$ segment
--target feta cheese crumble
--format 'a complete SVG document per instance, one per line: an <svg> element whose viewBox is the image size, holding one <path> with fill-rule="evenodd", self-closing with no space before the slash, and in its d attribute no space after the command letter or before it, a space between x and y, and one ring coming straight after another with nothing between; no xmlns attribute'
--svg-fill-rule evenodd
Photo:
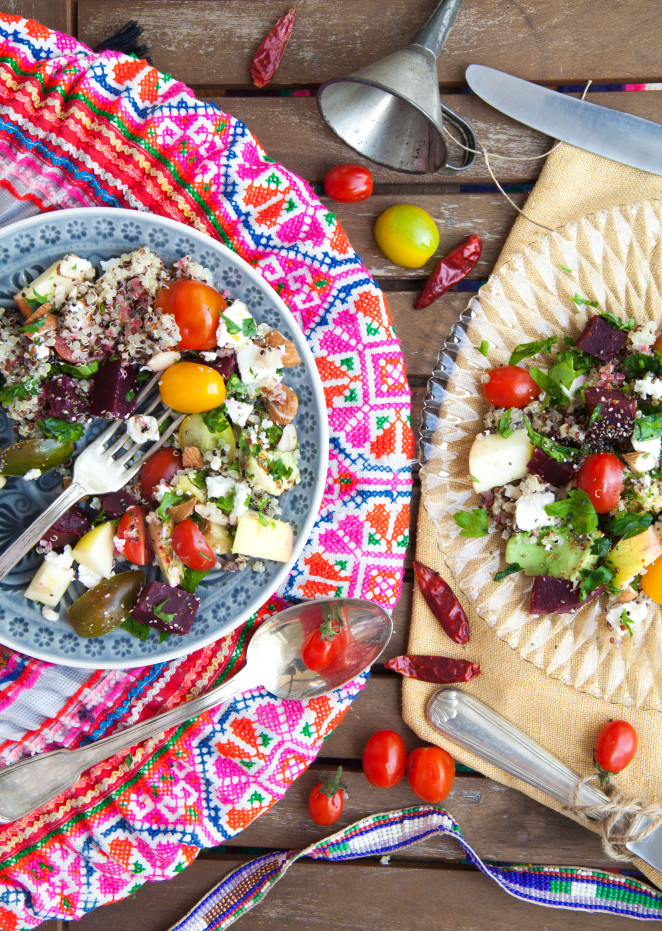
<svg viewBox="0 0 662 931"><path fill-rule="evenodd" d="M525 494L518 498L515 511L515 519L518 527L523 531L531 531L558 523L558 518L546 514L545 507L554 503L555 497L553 492Z"/></svg>

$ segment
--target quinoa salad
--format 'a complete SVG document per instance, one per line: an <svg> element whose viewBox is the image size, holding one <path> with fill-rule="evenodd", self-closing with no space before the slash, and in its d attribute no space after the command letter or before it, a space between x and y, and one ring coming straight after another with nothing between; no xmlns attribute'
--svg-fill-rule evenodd
<svg viewBox="0 0 662 931"><path fill-rule="evenodd" d="M490 406L483 418L484 430L475 438L469 454L469 476L475 492L482 496L482 504L454 515L463 536L481 537L495 530L505 542L505 561L495 576L496 583L517 572L533 578L529 607L532 615L572 612L593 598L604 598L604 618L612 629L612 640L635 636L652 603L662 603L662 330L653 322L637 325L635 320L600 311L597 303L575 295L574 302L590 311L587 323L577 336L552 336L517 346L507 364L488 369L482 377L483 394ZM489 348L484 342L479 351L489 357Z"/></svg>
<svg viewBox="0 0 662 931"><path fill-rule="evenodd" d="M282 381L285 372L301 363L294 344L277 331L254 319L246 304L215 288L211 272L186 255L167 268L157 254L144 247L101 263L99 269L80 256L65 255L13 297L16 308L0 309L0 401L14 424L19 440L0 452L0 488L10 475L33 481L47 470L57 469L67 487L74 444L97 419L125 420L129 438L139 444L157 440L167 424L135 407L143 384L157 375L162 403L185 416L175 434L144 465L136 478L118 492L87 499L69 509L43 537L36 549L43 559L25 593L50 621L60 620L60 603L75 580L86 589L67 609L66 618L80 636L97 638L120 626L145 640L154 627L161 638L189 632L200 603L194 589L209 572L265 571L265 560L288 562L294 545L291 524L280 519L279 497L299 483L296 393ZM145 572L152 564L159 569L147 579Z"/></svg>

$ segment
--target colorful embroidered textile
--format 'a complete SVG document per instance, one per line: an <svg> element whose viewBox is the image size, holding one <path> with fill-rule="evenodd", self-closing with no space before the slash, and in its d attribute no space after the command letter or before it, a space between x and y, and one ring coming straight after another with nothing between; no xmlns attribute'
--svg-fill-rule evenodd
<svg viewBox="0 0 662 931"><path fill-rule="evenodd" d="M467 858L506 892L522 900L549 907L608 913L639 919L662 919L662 894L635 879L602 871L567 867L497 866L484 863L462 836L459 826L449 814L439 807L420 806L370 816L303 850L274 852L250 861L226 877L179 922L169 931L223 931L258 903L297 860L304 856L334 862L368 856L388 855L434 834L451 836L458 842Z"/></svg>
<svg viewBox="0 0 662 931"><path fill-rule="evenodd" d="M271 161L242 122L195 98L185 86L141 61L113 52L94 54L75 40L32 21L2 14L0 26L0 185L42 209L103 204L149 211L183 221L222 240L256 268L294 311L316 356L329 409L331 453L325 496L312 537L283 589L244 628L182 660L134 670L64 675L47 664L4 651L0 691L5 743L0 747L2 763L57 745L76 746L86 734L97 737L177 703L229 675L241 661L246 640L260 618L285 605L284 599L344 595L368 598L392 609L399 594L408 528L413 440L409 422L410 399L402 357L383 297L350 246L341 227L303 180ZM122 759L118 757L93 769L73 789L35 815L0 830L0 926L9 929L34 927L47 918L73 919L100 905L124 897L145 881L171 878L194 858L199 848L222 843L271 806L314 758L324 737L337 725L363 682L358 681L332 695L305 703L279 702L256 690Z"/></svg>

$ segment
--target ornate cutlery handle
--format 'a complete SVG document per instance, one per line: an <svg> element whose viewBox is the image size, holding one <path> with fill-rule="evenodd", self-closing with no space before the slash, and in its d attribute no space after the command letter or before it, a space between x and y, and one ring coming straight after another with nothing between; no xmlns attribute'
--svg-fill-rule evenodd
<svg viewBox="0 0 662 931"><path fill-rule="evenodd" d="M551 796L564 805L574 802L580 778L553 755L500 715L472 695L452 687L441 689L434 694L427 706L427 718L432 725L460 746L479 757ZM582 785L579 791L579 803L589 805L600 804L607 800L607 795L591 786Z"/></svg>

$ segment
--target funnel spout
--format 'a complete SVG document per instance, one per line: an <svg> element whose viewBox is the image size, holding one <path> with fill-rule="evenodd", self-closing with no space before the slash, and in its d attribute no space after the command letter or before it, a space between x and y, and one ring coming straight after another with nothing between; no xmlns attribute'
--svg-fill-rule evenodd
<svg viewBox="0 0 662 931"><path fill-rule="evenodd" d="M413 39L412 44L420 46L431 52L436 60L444 45L455 22L463 0L441 0Z"/></svg>

